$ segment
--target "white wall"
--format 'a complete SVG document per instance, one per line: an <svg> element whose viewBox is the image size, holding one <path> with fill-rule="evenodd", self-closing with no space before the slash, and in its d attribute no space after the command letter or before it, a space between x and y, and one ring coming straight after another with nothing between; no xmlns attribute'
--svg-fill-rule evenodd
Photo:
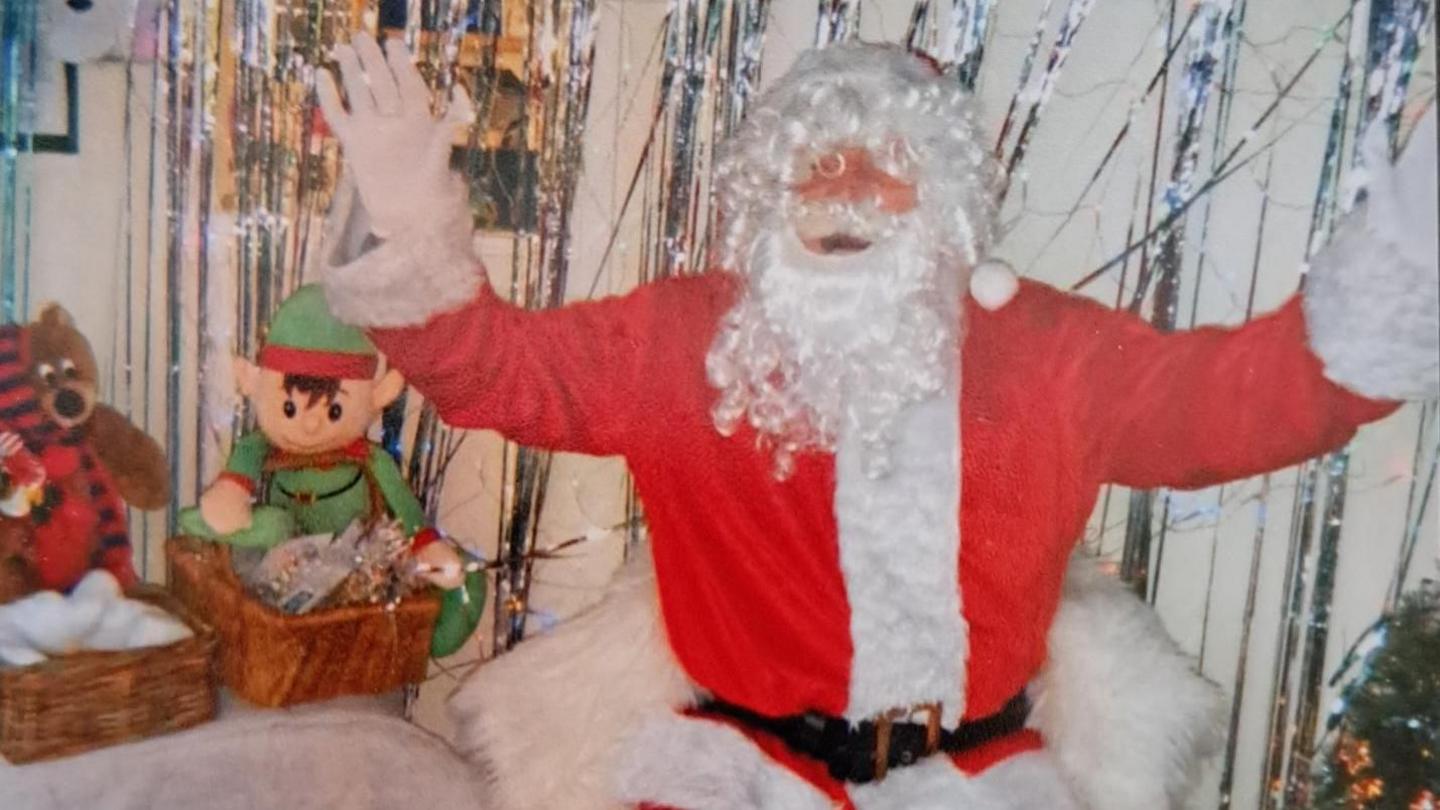
<svg viewBox="0 0 1440 810"><path fill-rule="evenodd" d="M1111 172L1049 248L1042 249L1160 60L1159 18L1166 4L1143 0L1099 0L1033 142L1023 188L1012 195L1013 228L999 252L1034 277L1065 286L1118 250L1129 221L1136 178L1148 174L1154 124L1153 105L1142 111ZM124 278L124 234L132 229L131 245L146 245L145 181L126 184L122 125L125 99L123 66L97 65L82 69L82 154L36 157L34 299L57 298L70 307L120 381L132 369L138 382L122 391L142 417L146 381L153 395L165 365L159 336L152 336L152 356L133 344L126 364L124 300L143 302L154 271ZM1272 477L1267 526L1257 542L1256 482L1178 497L1173 509L1203 513L1168 536L1157 605L1173 633L1196 654L1205 633L1204 671L1228 687L1234 679L1246 579L1252 553L1261 553L1260 580L1234 807L1255 807L1295 474L1289 471ZM575 221L572 291L587 289L648 127L658 70L650 56L666 3L603 0L591 111ZM1330 660L1376 617L1401 537L1419 414L1412 408L1364 431L1355 445ZM1260 264L1259 309L1273 308L1295 287L1340 50L1332 45L1260 138L1297 124L1276 149ZM1340 16L1343 0L1271 0L1250 5L1230 139L1242 133L1274 95L1271 72L1288 78L1317 41L1317 29ZM1222 186L1213 197L1206 266L1197 319L1200 323L1239 322L1253 261L1266 161L1260 160ZM569 457L556 467L541 533L550 543L619 521L618 461ZM493 552L500 487L499 441L489 434L474 434L453 469L445 492L444 525L453 533ZM572 559L540 565L532 607L557 616L569 615L598 596L620 553L618 536L584 546ZM979 92L992 133L1007 102L1042 0L1007 0L1001 5ZM815 3L776 2L767 41L764 76L772 80L812 40ZM631 213L598 289L618 293L633 283L638 256L636 211ZM898 39L909 17L909 1L865 2L863 28L866 38ZM1436 575L1436 507L1432 498L1412 580ZM443 729L440 702L453 680L439 671L422 698L421 721ZM1118 548L1124 497L1115 496L1109 516L1097 515L1093 528L1106 551ZM495 279L509 267L507 240L488 240L484 247ZM149 132L139 126L131 153L137 179L146 177ZM142 122L149 116L148 69L142 68L131 111ZM1195 261L1188 263L1182 320L1188 322ZM158 576L158 532L151 532L149 575ZM1114 296L1113 275L1088 291L1108 300ZM1195 806L1214 806L1214 773ZM123 220L127 192L135 203L136 222ZM150 412L147 425L160 436L164 415ZM1416 85L1433 93L1434 74L1421 74Z"/></svg>

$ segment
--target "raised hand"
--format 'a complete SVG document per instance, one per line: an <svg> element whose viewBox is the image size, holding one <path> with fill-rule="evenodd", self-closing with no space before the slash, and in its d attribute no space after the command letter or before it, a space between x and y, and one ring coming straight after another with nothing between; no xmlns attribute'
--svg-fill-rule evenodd
<svg viewBox="0 0 1440 810"><path fill-rule="evenodd" d="M335 55L350 107L343 106L334 76L327 71L318 81L318 99L327 122L342 146L344 160L369 219L371 232L384 240L447 214L464 203L464 188L449 171L449 155L455 126L469 118L469 104L461 93L447 115L438 118L432 111L432 94L403 46L392 44L387 56L370 34L357 34L350 44L336 47Z"/></svg>
<svg viewBox="0 0 1440 810"><path fill-rule="evenodd" d="M1362 144L1368 181L1366 201L1340 223L1328 244L1313 257L1303 291L1310 346L1325 363L1326 377L1371 398L1423 400L1440 397L1440 288L1435 277L1440 261L1437 239L1436 105L1433 101L1394 165L1388 159L1388 138L1383 122L1377 121Z"/></svg>
<svg viewBox="0 0 1440 810"><path fill-rule="evenodd" d="M331 312L346 322L365 327L396 327L422 324L434 315L469 303L486 281L472 246L473 224L464 182L448 170L452 136L458 123L472 117L468 99L459 93L446 117L433 114L430 91L404 48L394 43L386 56L372 37L359 33L350 45L339 46L335 53L350 107L343 107L334 77L327 72L318 84L319 101L327 121L341 143L347 178L342 181L328 218L323 278Z"/></svg>

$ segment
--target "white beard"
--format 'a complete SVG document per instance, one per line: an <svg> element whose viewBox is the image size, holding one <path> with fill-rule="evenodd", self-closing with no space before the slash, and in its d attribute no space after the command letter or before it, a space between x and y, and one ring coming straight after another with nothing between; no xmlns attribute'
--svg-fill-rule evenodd
<svg viewBox="0 0 1440 810"><path fill-rule="evenodd" d="M863 253L844 255L811 254L789 227L770 230L757 237L748 263L749 289L726 317L706 360L709 379L722 393L713 411L718 429L729 435L743 418L774 446L779 477L791 472L794 454L805 449L833 450L841 432L859 437L864 446L864 471L873 478L886 474L896 420L909 405L930 399L945 390L957 371L958 284L946 284L919 228L910 223Z"/></svg>

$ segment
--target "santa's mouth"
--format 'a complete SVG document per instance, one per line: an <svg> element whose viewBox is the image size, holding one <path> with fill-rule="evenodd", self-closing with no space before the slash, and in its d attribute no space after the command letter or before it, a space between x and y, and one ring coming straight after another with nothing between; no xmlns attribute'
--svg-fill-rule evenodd
<svg viewBox="0 0 1440 810"><path fill-rule="evenodd" d="M857 253L868 249L872 243L867 240L849 234L838 233L828 235L815 239L806 240L808 248L814 252L825 254L842 254Z"/></svg>

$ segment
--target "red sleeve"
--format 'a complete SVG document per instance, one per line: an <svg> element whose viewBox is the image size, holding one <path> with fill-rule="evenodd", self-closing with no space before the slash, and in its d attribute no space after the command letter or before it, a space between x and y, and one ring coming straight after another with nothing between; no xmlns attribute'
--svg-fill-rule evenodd
<svg viewBox="0 0 1440 810"><path fill-rule="evenodd" d="M657 396L667 383L663 352L676 333L713 327L716 298L724 285L707 275L647 284L624 296L573 304L558 309L529 311L504 302L486 285L467 307L434 317L422 327L372 330L372 340L418 391L435 404L442 419L455 427L492 429L521 444L594 455L624 454L644 424L645 403Z"/></svg>
<svg viewBox="0 0 1440 810"><path fill-rule="evenodd" d="M1343 446L1361 425L1392 413L1399 404L1367 399L1325 379L1321 361L1309 350L1300 298L1296 295L1278 310L1237 328L1209 327L1163 334L1142 320L1088 300L1073 299L1066 332L1070 383L1078 393L1081 425L1095 465L1105 480L1139 488L1159 487L1198 488L1278 469Z"/></svg>

